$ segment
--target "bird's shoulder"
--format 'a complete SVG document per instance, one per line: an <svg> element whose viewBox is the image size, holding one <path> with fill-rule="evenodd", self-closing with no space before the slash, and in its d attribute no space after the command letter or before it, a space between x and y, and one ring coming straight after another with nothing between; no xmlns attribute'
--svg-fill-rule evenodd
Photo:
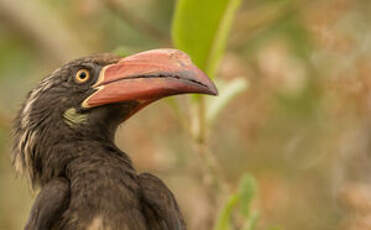
<svg viewBox="0 0 371 230"><path fill-rule="evenodd" d="M149 173L143 173L138 176L139 187L140 186L142 194L142 200L144 204L144 209L146 216L147 221L149 226L155 226L154 230L155 229L164 229L185 230L186 228L183 216L175 199L174 195L161 179Z"/></svg>

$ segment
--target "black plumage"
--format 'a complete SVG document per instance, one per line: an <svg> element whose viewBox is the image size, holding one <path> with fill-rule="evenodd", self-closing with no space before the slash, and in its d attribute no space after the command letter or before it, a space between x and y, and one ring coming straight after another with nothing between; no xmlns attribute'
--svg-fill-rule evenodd
<svg viewBox="0 0 371 230"><path fill-rule="evenodd" d="M112 94L114 87L120 87L124 92L127 86L119 86L112 80L99 87L94 87L109 75L109 71L102 71L105 67L118 66L122 59L112 54L101 54L78 59L63 66L42 80L40 84L29 93L26 101L19 112L14 124L14 140L13 163L18 171L28 176L33 187L40 187L40 191L33 206L25 229L101 230L106 230L185 229L185 224L181 213L173 194L159 178L147 173L137 173L129 157L114 145L114 136L118 125L143 106L164 96L192 92L177 88L177 92L166 92L151 98L153 91L146 94L146 100L136 98L114 101L113 98L101 100L99 106L87 104L94 100L99 91L105 90L104 96ZM165 70L160 72L159 77L184 76L180 72ZM152 79L153 75L153 67L143 66L135 78L147 78L142 70L148 68ZM180 51L168 50L153 51L161 56L175 53L178 55ZM148 84L145 79L139 84ZM80 70L86 71L81 75Z"/></svg>

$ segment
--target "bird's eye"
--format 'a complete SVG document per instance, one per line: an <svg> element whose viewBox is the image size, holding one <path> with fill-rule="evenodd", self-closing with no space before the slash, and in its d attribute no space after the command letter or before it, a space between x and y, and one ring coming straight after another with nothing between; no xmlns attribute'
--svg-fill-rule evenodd
<svg viewBox="0 0 371 230"><path fill-rule="evenodd" d="M84 83L88 81L90 77L90 72L86 69L81 69L76 73L75 78L75 82L79 84L80 84Z"/></svg>

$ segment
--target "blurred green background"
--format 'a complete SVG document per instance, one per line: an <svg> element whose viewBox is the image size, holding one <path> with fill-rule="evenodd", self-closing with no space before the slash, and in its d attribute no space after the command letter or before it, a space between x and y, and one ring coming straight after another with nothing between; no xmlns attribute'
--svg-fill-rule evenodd
<svg viewBox="0 0 371 230"><path fill-rule="evenodd" d="M208 131L208 144L220 166L224 178L234 192L243 173L248 172L256 178L258 191L253 203L253 210L259 210L260 216L255 229L316 230L329 230L333 229L356 230L371 229L371 1L362 0L244 0L235 16L225 54L222 59L216 75L216 81L230 82L238 78L248 83L249 88L235 97L226 106ZM17 177L10 163L11 122L26 94L43 77L65 62L74 58L94 53L114 51L124 55L152 48L171 47L171 27L176 1L172 0L28 0L0 0L0 229L9 230L22 229L35 196L22 177ZM164 100L148 107L123 124L117 135L117 145L131 156L138 171L150 171L161 177L176 195L191 230L212 229L204 226L207 215L215 215L214 205L208 202L208 192L200 178L199 168L204 164L196 155L191 138L187 135L178 119L179 114L168 105L173 102ZM193 99L187 96L179 96L174 100L181 108L182 116L194 116L188 108ZM203 17L208 18L208 7L212 8L214 4L200 4L204 9ZM226 199L222 197L220 207Z"/></svg>

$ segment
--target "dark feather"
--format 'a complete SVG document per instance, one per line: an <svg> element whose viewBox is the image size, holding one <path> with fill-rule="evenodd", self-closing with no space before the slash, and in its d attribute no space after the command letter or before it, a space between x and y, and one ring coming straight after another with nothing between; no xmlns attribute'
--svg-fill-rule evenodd
<svg viewBox="0 0 371 230"><path fill-rule="evenodd" d="M89 110L80 109L81 102L93 92L89 85L77 87L70 78L80 68L86 68L90 70L93 78L91 84L97 79L100 71L104 66L118 60L117 56L104 54L78 59L62 67L41 81L40 85L30 92L14 123L14 146L13 161L17 169L27 175L32 185L41 189L34 204L26 226L26 230L44 230L48 229L65 230L147 230L151 229L160 230L184 230L185 226L181 213L173 195L167 187L157 178L149 174L142 174L138 176L128 156L117 148L114 142L114 136L118 126L138 103L133 101L94 108ZM79 115L87 117L84 123L77 123L72 126L64 118L63 114L72 107Z"/></svg>

